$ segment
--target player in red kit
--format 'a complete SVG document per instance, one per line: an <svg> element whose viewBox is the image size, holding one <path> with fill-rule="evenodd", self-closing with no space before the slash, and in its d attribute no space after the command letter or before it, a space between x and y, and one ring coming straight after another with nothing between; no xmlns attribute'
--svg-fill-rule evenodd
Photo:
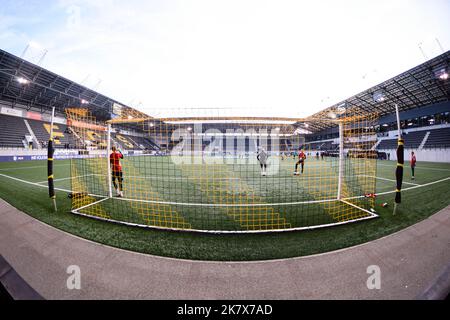
<svg viewBox="0 0 450 320"><path fill-rule="evenodd" d="M414 173L415 168L416 164L416 157L414 153L415 152L411 152L411 158L410 162L412 174L411 179L414 180L415 180Z"/></svg>
<svg viewBox="0 0 450 320"><path fill-rule="evenodd" d="M295 165L295 168L294 175L299 175L300 173L298 171L298 165L301 164L301 173L303 173L304 169L304 164L306 157L305 152L304 154L303 150L300 150L299 154L298 155L298 160Z"/></svg>
<svg viewBox="0 0 450 320"><path fill-rule="evenodd" d="M119 150L118 152L115 146L112 147L112 152L110 155L110 163L111 167L112 181L118 197L123 197L123 176L122 167L120 163L120 159L123 159L123 155ZM116 179L118 180L118 184L117 186Z"/></svg>

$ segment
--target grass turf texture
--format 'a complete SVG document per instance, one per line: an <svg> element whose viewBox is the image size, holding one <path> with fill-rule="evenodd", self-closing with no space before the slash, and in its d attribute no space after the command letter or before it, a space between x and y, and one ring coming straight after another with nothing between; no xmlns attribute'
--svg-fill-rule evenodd
<svg viewBox="0 0 450 320"><path fill-rule="evenodd" d="M135 224L201 230L233 230L237 231L278 229L308 227L345 221L370 216L370 214L338 201L316 203L286 204L288 203L305 202L336 198L338 179L338 158L328 158L322 160L310 159L304 173L299 176L293 176L294 160L281 161L270 169L278 169L275 173L262 178L258 164L232 159L226 163L212 163L214 158L203 158L197 157L192 160L200 162L204 160L206 164L175 165L170 157L137 156L123 159L124 173L125 198L137 201L125 201L115 197L81 209L81 213ZM107 195L107 182L105 160L93 161L89 159L73 160L72 175L78 177L75 185L81 186L81 191L99 195ZM367 174L374 176L375 160L347 159L343 187L348 196L365 194L375 192L374 178L368 178ZM371 206L371 199L364 198L354 201L368 210ZM89 203L81 198L75 207L83 207ZM208 204L218 204L233 205L230 207L215 207ZM170 205L157 203L139 202L144 201L171 202ZM236 208L236 204L250 205ZM202 206L185 205L196 203Z"/></svg>
<svg viewBox="0 0 450 320"><path fill-rule="evenodd" d="M0 175L0 197L31 216L60 229L90 240L124 249L164 256L191 259L236 261L243 260L260 260L293 257L330 251L366 242L392 233L422 220L450 204L450 185L449 180L414 189L403 191L402 202L396 214L392 216L393 194L379 196L376 201L376 209L380 217L372 220L324 229L268 234L255 234L221 235L163 231L125 226L91 219L70 214L70 200L65 192L57 191L58 213L52 213L52 204L48 197L47 189L18 181ZM44 161L0 163L0 174L6 175L32 182L43 182L46 178L46 164ZM410 181L410 170L406 167L404 182L423 184L450 177L450 164L418 162L416 170L416 181ZM395 162L379 161L377 169L377 193L395 189L395 182L381 179L394 179ZM69 161L55 161L55 179L69 177ZM56 182L58 188L70 189L69 179ZM386 208L380 207L385 201L391 205ZM404 184L403 189L413 185Z"/></svg>

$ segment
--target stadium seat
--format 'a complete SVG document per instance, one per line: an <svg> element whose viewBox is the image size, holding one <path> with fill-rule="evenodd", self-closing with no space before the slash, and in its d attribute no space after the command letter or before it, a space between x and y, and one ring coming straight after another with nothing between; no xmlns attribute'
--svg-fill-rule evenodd
<svg viewBox="0 0 450 320"><path fill-rule="evenodd" d="M11 116L3 115L3 113L0 117L0 147L6 147L23 148L24 146L23 140L25 139L25 135L29 135L29 132L26 126L23 118Z"/></svg>

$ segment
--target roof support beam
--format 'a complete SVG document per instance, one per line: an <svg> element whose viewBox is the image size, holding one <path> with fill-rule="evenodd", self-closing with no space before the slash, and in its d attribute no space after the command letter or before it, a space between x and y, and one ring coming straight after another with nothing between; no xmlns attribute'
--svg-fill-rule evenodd
<svg viewBox="0 0 450 320"><path fill-rule="evenodd" d="M434 98L430 91L425 87L421 81L419 81L412 73L410 74L409 74L415 81L418 84L424 89L427 94L427 96L429 99L430 104L433 104L434 102Z"/></svg>
<svg viewBox="0 0 450 320"><path fill-rule="evenodd" d="M409 100L418 106L421 104L420 100L409 90L398 81L394 79L393 78L393 82L404 90L409 95L405 95Z"/></svg>
<svg viewBox="0 0 450 320"><path fill-rule="evenodd" d="M48 90L50 90L56 93L58 93L67 97L70 98L77 100L81 100L82 99L78 96L75 96L68 93L66 93L54 88L54 85L56 81L56 79L49 85L44 85L39 83L35 81L31 81L30 79L30 83L28 85L32 84ZM0 73L10 76L15 76L7 72L0 70ZM92 104L92 105L101 109L104 107L93 103ZM110 101L108 100L105 103Z"/></svg>

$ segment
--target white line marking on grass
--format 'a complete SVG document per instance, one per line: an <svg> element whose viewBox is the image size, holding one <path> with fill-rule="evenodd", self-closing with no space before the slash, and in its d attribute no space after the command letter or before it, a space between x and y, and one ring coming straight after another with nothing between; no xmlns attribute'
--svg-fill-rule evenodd
<svg viewBox="0 0 450 320"><path fill-rule="evenodd" d="M396 180L392 179L385 178L373 176L365 175L361 175L359 176L363 176L371 178L380 179L378 180L383 180L391 182L396 182ZM408 182L403 181L403 182L401 183L408 184L417 186L421 184L419 184Z"/></svg>
<svg viewBox="0 0 450 320"><path fill-rule="evenodd" d="M73 178L75 179L76 178L91 176L96 175L94 174L88 174L84 175L81 175L73 177L60 178L52 180L55 182L60 181L69 180ZM36 182L39 184L47 183L48 181L49 180L45 180L45 181Z"/></svg>
<svg viewBox="0 0 450 320"><path fill-rule="evenodd" d="M4 177L17 181L24 183L41 187L48 188L48 186L45 186L36 182L33 182L29 181L14 177L3 174L0 173L0 176ZM55 188L55 190L57 190L67 192L71 192L71 190L63 189L59 188Z"/></svg>
<svg viewBox="0 0 450 320"><path fill-rule="evenodd" d="M210 204L206 203L183 203L175 202L157 201L136 199L126 198L113 198L122 201L127 201L149 203L161 204L174 205L195 206L212 207L264 207L288 205L309 204L331 202L335 201L339 201L339 199L329 199L306 201L293 202L279 203L269 203L237 204L220 204L214 203ZM420 185L413 186L408 188L402 189L402 192L431 185L445 181L450 180L450 176L446 178L424 184ZM24 183L36 186L41 187L47 188L47 186L40 184L9 176L4 174L0 174L1 176ZM361 196L357 196L345 198L341 199L341 201L364 198L366 196L362 195ZM394 193L397 191L393 190L375 194L378 196ZM71 193L73 191L65 189L58 188L54 188L57 190ZM107 196L103 195L89 194L91 196L104 198Z"/></svg>
<svg viewBox="0 0 450 320"><path fill-rule="evenodd" d="M89 204L83 206L72 211L72 212L77 213L79 213L79 211L91 206L95 205L109 199L110 198L106 197L104 198Z"/></svg>
<svg viewBox="0 0 450 320"><path fill-rule="evenodd" d="M364 198L365 194L360 196L357 196L339 199L325 199L321 200L301 201L296 202L274 203L262 203L226 204L220 204L212 203L214 204L202 203L186 203L172 202L158 201L137 199L125 198L114 198L118 200L138 202L147 203L162 204L173 205L192 206L213 207L265 207L278 206L289 205L310 204L331 202L338 201L343 201ZM445 181L450 179L449 177L443 179L420 185L413 186L408 188L402 189L402 191L406 191L418 188L427 186ZM394 193L396 192L395 190L389 191L375 194L378 195L376 196Z"/></svg>
<svg viewBox="0 0 450 320"><path fill-rule="evenodd" d="M164 180L192 180L196 181L209 180L221 181L226 180L247 180L251 179L262 180L270 180L270 178L283 179L287 178L291 178L296 180L301 178L303 176L285 175L275 175L262 177L258 171L254 176L234 177L216 177L212 175L208 176L196 177L181 176L177 177L171 177L154 175L152 176L145 175L139 176L135 176L127 175L125 171L124 174L123 179L130 178L146 179ZM317 180L328 180L337 179L337 176L310 176L304 175L302 179ZM92 174L97 176L106 177L106 174ZM353 175L346 175L346 177L353 177Z"/></svg>
<svg viewBox="0 0 450 320"><path fill-rule="evenodd" d="M46 164L45 166L36 166L20 167L2 168L0 168L0 171L8 171L15 170L30 169L43 168L47 168ZM70 166L70 164L54 164L54 167Z"/></svg>
<svg viewBox="0 0 450 320"><path fill-rule="evenodd" d="M406 188L401 190L402 192L414 189L431 185L445 181L450 180L450 177L446 177L448 178L439 179L441 180L434 181L427 183L411 187ZM397 192L395 191L397 190L394 190L385 192L381 193L376 194L378 195L383 195L393 193Z"/></svg>
<svg viewBox="0 0 450 320"><path fill-rule="evenodd" d="M402 191L406 191L431 185L449 180L450 180L450 177L449 177L438 180L430 182L428 183L410 187L400 190ZM393 190L389 191L379 193L376 193L377 196L391 194L396 192L396 190ZM345 200L349 200L363 198L366 196L355 196L353 197L352 197L344 199Z"/></svg>
<svg viewBox="0 0 450 320"><path fill-rule="evenodd" d="M440 168L427 167L425 166L416 165L416 170L419 169L419 170L422 169L432 170L441 171L450 171L450 169ZM390 165L382 164L378 164L378 166L390 167L395 168L396 166L396 164Z"/></svg>
<svg viewBox="0 0 450 320"><path fill-rule="evenodd" d="M27 181L22 179L10 176L3 174L0 173L0 176L17 181L27 184L33 185L36 186L43 188L48 188L48 186L44 185L34 182ZM71 193L73 192L72 190L64 189L55 187L55 190ZM105 196L103 195L89 194L87 194L91 196L104 198Z"/></svg>

